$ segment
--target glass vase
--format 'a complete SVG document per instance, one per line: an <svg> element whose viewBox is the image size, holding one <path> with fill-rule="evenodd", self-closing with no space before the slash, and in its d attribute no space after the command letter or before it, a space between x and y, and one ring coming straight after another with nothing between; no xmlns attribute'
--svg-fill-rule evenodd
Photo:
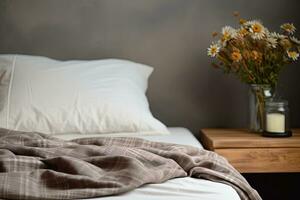
<svg viewBox="0 0 300 200"><path fill-rule="evenodd" d="M262 133L264 130L264 119L265 103L267 100L271 100L271 97L272 99L274 93L272 88L271 85L259 84L251 84L249 90L249 119L249 128L251 132Z"/></svg>

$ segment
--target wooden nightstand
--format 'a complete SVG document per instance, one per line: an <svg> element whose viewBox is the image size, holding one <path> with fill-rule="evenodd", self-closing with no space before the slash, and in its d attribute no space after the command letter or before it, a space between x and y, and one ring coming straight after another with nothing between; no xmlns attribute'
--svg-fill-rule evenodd
<svg viewBox="0 0 300 200"><path fill-rule="evenodd" d="M216 152L225 157L240 173L275 173L300 172L300 129L293 129L293 136L288 138L269 138L263 137L259 134L255 133L251 133L246 130L240 129L202 129L200 133L201 135L201 141L206 149Z"/></svg>

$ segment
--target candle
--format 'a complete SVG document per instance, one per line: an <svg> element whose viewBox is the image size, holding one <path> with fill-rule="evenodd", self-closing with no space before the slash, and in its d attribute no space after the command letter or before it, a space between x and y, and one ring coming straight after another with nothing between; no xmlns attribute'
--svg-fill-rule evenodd
<svg viewBox="0 0 300 200"><path fill-rule="evenodd" d="M284 133L285 131L285 116L284 114L276 113L268 113L266 116L266 131L271 132L280 133Z"/></svg>

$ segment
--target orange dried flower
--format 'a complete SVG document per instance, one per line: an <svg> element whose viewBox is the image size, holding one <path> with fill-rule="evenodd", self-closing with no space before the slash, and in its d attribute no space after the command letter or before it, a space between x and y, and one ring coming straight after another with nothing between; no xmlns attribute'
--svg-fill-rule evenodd
<svg viewBox="0 0 300 200"><path fill-rule="evenodd" d="M239 21L240 24L242 25L246 23L248 21L246 20L241 18Z"/></svg>
<svg viewBox="0 0 300 200"><path fill-rule="evenodd" d="M218 32L212 32L212 36L215 37L218 35Z"/></svg>
<svg viewBox="0 0 300 200"><path fill-rule="evenodd" d="M241 14L237 11L234 11L233 14L235 17L239 17L240 15Z"/></svg>
<svg viewBox="0 0 300 200"><path fill-rule="evenodd" d="M251 58L251 54L248 50L244 50L246 51L243 51L243 56L245 60L249 60Z"/></svg>
<svg viewBox="0 0 300 200"><path fill-rule="evenodd" d="M231 59L235 62L239 62L242 58L242 56L240 52L238 51L233 51L231 54Z"/></svg>
<svg viewBox="0 0 300 200"><path fill-rule="evenodd" d="M261 53L257 51L253 50L252 52L251 50L251 59L255 61L256 61L256 63L260 64L262 61L262 53Z"/></svg>
<svg viewBox="0 0 300 200"><path fill-rule="evenodd" d="M281 46L282 46L286 49L290 49L292 46L291 42L289 41L291 40L289 40L285 38L285 39L280 40L280 42L279 42Z"/></svg>
<svg viewBox="0 0 300 200"><path fill-rule="evenodd" d="M300 59L300 40L293 35L296 30L295 26L291 23L282 24L283 33L271 32L266 28L260 20L248 20L241 17L239 12L234 12L233 14L237 23L239 23L237 28L225 25L220 32L213 32L212 35L217 40L208 49L208 55L215 58L220 62L213 66L217 67L227 73L235 74L243 82L250 84L269 84L273 86L277 85L279 72L284 65Z"/></svg>
<svg viewBox="0 0 300 200"><path fill-rule="evenodd" d="M249 33L247 29L243 28L241 28L238 32L239 35L243 37L244 37Z"/></svg>
<svg viewBox="0 0 300 200"><path fill-rule="evenodd" d="M259 58L259 53L257 51L253 50L252 52L251 50L251 56L253 59L254 60L258 60Z"/></svg>

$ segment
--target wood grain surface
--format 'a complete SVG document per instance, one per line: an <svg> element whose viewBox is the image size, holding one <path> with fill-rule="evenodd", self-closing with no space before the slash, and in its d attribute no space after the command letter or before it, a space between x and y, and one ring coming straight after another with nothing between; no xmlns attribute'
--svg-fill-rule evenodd
<svg viewBox="0 0 300 200"><path fill-rule="evenodd" d="M275 173L280 172L284 173L291 172L300 172L300 148L254 148L250 149L244 148L246 149L217 149L214 151L225 157L239 172L244 173Z"/></svg>
<svg viewBox="0 0 300 200"><path fill-rule="evenodd" d="M279 173L300 172L300 129L293 129L293 136L286 138L270 138L261 136L261 134L251 133L244 129L202 129L200 133L201 142L206 149L214 151L223 156L241 173Z"/></svg>
<svg viewBox="0 0 300 200"><path fill-rule="evenodd" d="M203 142L207 145L208 149L212 150L216 148L256 148L260 147L262 148L277 147L275 148L284 147L300 147L300 129L293 129L293 136L285 138L277 138L263 137L261 134L249 132L244 129L202 129L201 137Z"/></svg>

